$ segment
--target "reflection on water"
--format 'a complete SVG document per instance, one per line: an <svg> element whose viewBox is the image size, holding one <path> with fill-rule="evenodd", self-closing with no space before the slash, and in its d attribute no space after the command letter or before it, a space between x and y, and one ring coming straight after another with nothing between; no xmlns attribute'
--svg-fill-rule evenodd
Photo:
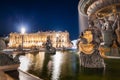
<svg viewBox="0 0 120 80"><path fill-rule="evenodd" d="M63 59L63 57L62 53L58 52L57 52L55 56L53 56L53 69L52 76L52 80L58 80L61 72L61 67Z"/></svg>
<svg viewBox="0 0 120 80"><path fill-rule="evenodd" d="M120 73L119 75L120 69L120 61L118 60L113 60L115 59L111 60L111 59L106 60L108 59L105 60L106 64L106 68L105 71L102 69L89 69L81 68L79 64L79 58L78 54L74 51L68 51L62 52L58 51L55 55L51 55L46 53L46 55L44 52L34 53L29 53L24 56L21 56L20 59L21 65L20 63L20 68L21 70L29 72L29 73L34 75L45 80L111 80L116 79L114 80L119 80L119 79Z"/></svg>
<svg viewBox="0 0 120 80"><path fill-rule="evenodd" d="M29 68L31 65L32 64L30 59L25 56L21 56L19 57L20 63L19 69L23 69L21 70L25 71L29 70Z"/></svg>

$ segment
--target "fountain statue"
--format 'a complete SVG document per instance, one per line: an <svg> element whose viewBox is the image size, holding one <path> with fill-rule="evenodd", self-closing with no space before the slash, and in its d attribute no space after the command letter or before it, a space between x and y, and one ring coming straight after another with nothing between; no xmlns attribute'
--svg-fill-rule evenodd
<svg viewBox="0 0 120 80"><path fill-rule="evenodd" d="M56 50L52 45L50 38L50 35L49 37L48 35L47 40L45 44L45 52L51 54L55 54L56 52Z"/></svg>
<svg viewBox="0 0 120 80"><path fill-rule="evenodd" d="M117 17L112 19L114 20L109 19L108 21L107 19L107 26L105 26L109 28L108 29L104 29L103 31L103 29L101 30L103 41L103 43L102 41L99 47L99 50L101 54L101 56L105 57L110 56L117 56L115 57L120 56L119 51L120 53L119 46L119 41L120 43L119 37L120 33L119 32L119 14L116 14L114 17L116 16ZM111 17L110 15L109 18ZM110 24L111 23L113 24Z"/></svg>
<svg viewBox="0 0 120 80"><path fill-rule="evenodd" d="M102 27L101 31L103 39L104 44L107 46L112 46L113 38L113 31L112 26L108 20L108 19L105 18L105 22L103 26ZM112 37L109 37L110 36Z"/></svg>
<svg viewBox="0 0 120 80"><path fill-rule="evenodd" d="M95 26L94 25L94 24L91 20L89 23L89 27L86 29L85 30L81 36L80 35L80 39L78 45L80 53L80 62L81 66L83 66L89 68L104 68L105 66L103 58L100 56L99 50L98 50L101 39L100 38L101 34L99 29Z"/></svg>
<svg viewBox="0 0 120 80"><path fill-rule="evenodd" d="M82 33L79 39L78 45L78 49L80 54L80 61L81 66L91 68L96 68L105 67L104 62L105 61L109 59L120 59L120 22L119 24L120 18L120 0L80 0L78 7L79 15L80 15L84 16L88 18L88 20L85 20L89 22L89 27L84 26L82 26L80 27L82 28L84 27L84 31L83 29L81 29L80 30ZM82 22L82 19L79 20ZM96 26L98 27L95 27Z"/></svg>

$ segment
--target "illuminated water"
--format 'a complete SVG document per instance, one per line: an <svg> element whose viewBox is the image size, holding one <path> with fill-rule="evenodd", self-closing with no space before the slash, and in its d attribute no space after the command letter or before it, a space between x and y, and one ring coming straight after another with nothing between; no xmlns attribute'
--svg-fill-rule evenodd
<svg viewBox="0 0 120 80"><path fill-rule="evenodd" d="M57 55L51 55L43 53L45 52L34 53L30 53L20 57L21 62L20 69L36 76L42 79L47 80L120 80L120 60L110 59L105 60L107 66L106 69L86 69L79 66L79 56L76 51L72 51L60 52L60 51L55 54Z"/></svg>

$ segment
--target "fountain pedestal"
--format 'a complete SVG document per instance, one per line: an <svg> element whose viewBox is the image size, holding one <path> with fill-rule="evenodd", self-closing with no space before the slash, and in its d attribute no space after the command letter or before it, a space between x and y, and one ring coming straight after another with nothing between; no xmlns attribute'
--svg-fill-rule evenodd
<svg viewBox="0 0 120 80"><path fill-rule="evenodd" d="M80 53L80 65L87 68L104 68L105 67L104 60L101 56L98 49L99 48L100 40L98 36L99 35L99 31L97 31L97 28L93 27L89 27L91 28L86 29L82 35L81 34L80 39L78 45Z"/></svg>
<svg viewBox="0 0 120 80"><path fill-rule="evenodd" d="M82 52L80 54L80 65L87 68L104 68L105 66L103 58L100 56L99 51L95 50L97 51L93 52L93 54L86 54Z"/></svg>

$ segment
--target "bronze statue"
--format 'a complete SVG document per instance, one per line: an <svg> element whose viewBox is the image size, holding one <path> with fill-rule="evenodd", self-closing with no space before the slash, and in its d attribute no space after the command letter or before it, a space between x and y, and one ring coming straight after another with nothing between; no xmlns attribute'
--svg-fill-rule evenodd
<svg viewBox="0 0 120 80"><path fill-rule="evenodd" d="M83 33L83 36L80 37L79 44L78 43L79 47L80 52L79 50L80 54L80 62L81 66L89 68L104 68L105 66L104 61L100 55L98 48L100 43L100 30L96 27L95 27L93 22L90 22L89 24L90 28L89 26Z"/></svg>
<svg viewBox="0 0 120 80"><path fill-rule="evenodd" d="M45 53L52 54L56 54L56 50L52 45L52 43L50 39L50 36L48 36L47 39L45 46Z"/></svg>

